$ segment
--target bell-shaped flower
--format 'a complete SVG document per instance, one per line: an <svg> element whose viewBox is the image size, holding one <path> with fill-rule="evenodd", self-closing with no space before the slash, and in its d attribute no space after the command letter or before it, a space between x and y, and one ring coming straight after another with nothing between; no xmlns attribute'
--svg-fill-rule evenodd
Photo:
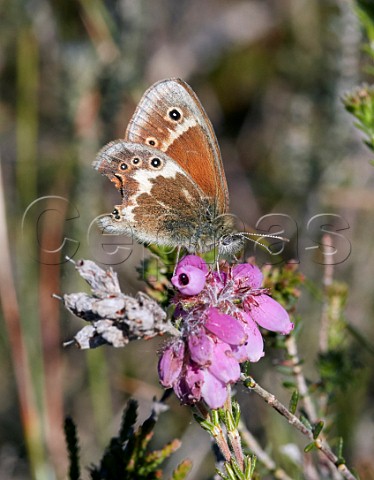
<svg viewBox="0 0 374 480"><path fill-rule="evenodd" d="M244 313L239 314L243 320L243 324L247 335L247 340L244 345L234 346L232 348L233 355L239 363L246 361L255 362L259 361L264 355L264 344L263 340L262 335L257 325L251 318L249 315Z"/></svg>
<svg viewBox="0 0 374 480"><path fill-rule="evenodd" d="M203 374L204 380L201 389L201 393L202 397L209 407L213 409L221 408L225 402L227 398L227 387L226 383L220 380L207 369L204 369Z"/></svg>
<svg viewBox="0 0 374 480"><path fill-rule="evenodd" d="M201 259L203 263L196 261L194 258L192 263L198 264L199 266L192 265L185 262L182 264L183 260L179 263L171 280L172 284L183 294L189 296L197 295L201 292L205 285L206 277L206 273L203 267L207 268L205 262ZM187 256L186 259L192 257L201 258L195 256Z"/></svg>
<svg viewBox="0 0 374 480"><path fill-rule="evenodd" d="M259 327L287 335L294 328L286 310L277 302L267 294L268 290L262 288L263 275L258 267L250 264L241 264L230 267L227 263L221 271L209 271L205 261L196 255L187 255L178 264L171 282L180 291L175 297L175 316L180 333L173 343L165 348L159 361L159 373L161 385L168 388L172 387L182 403L189 405L203 400L211 408L221 408L227 399L227 385L238 381L240 377L240 363L247 361L258 362L264 355L264 343Z"/></svg>
<svg viewBox="0 0 374 480"><path fill-rule="evenodd" d="M205 329L201 328L195 332L191 333L188 338L188 346L190 354L191 359L199 365L207 365L211 363L213 355L214 342L210 336L206 333Z"/></svg>
<svg viewBox="0 0 374 480"><path fill-rule="evenodd" d="M174 390L176 394L180 400L183 404L192 404L197 402L201 399L202 391L202 386L204 382L204 373L202 369L192 363L188 363L183 373L176 382L174 386Z"/></svg>
<svg viewBox="0 0 374 480"><path fill-rule="evenodd" d="M208 368L209 372L211 373L218 379L226 384L235 382L239 380L240 376L240 367L238 361L234 357L231 348L228 344L221 342L217 342L214 346L213 356L211 365Z"/></svg>
<svg viewBox="0 0 374 480"><path fill-rule="evenodd" d="M245 264L241 264L235 265L232 269L232 276L236 283L243 287L249 287L252 289L257 289L261 287L263 279L263 275L260 269L256 266L248 263L243 263Z"/></svg>
<svg viewBox="0 0 374 480"><path fill-rule="evenodd" d="M169 388L173 386L173 385L180 375L184 363L185 345L182 340L177 340L177 341L168 346L163 352L159 360L158 366L158 370L160 382L165 388Z"/></svg>
<svg viewBox="0 0 374 480"><path fill-rule="evenodd" d="M250 315L253 320L259 325L265 329L283 334L288 334L293 330L294 325L290 320L289 315L285 309L275 300L266 294L259 294L248 298L244 304L244 308Z"/></svg>
<svg viewBox="0 0 374 480"><path fill-rule="evenodd" d="M201 270L206 274L207 272L208 274L208 268L206 262L200 257L196 255L188 255L184 257L178 262L178 264L177 268L183 267L189 265L187 266L192 266Z"/></svg>
<svg viewBox="0 0 374 480"><path fill-rule="evenodd" d="M238 320L231 316L220 312L217 308L209 307L206 311L206 319L204 324L205 328L214 334L218 338L224 342L231 345L238 345L243 344L246 340L247 336L242 325Z"/></svg>

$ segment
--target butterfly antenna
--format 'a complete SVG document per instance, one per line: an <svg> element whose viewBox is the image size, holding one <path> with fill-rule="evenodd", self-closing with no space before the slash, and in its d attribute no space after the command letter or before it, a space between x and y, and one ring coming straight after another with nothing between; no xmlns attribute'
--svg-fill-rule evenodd
<svg viewBox="0 0 374 480"><path fill-rule="evenodd" d="M249 240L251 240L253 239L249 237L271 238L280 240L284 242L288 242L291 240L288 238L276 235L270 234L263 234L248 232L235 232L235 233L240 235Z"/></svg>
<svg viewBox="0 0 374 480"><path fill-rule="evenodd" d="M264 235L254 233L246 232L237 232L236 235L238 235L247 240L249 240L258 245L262 246L268 253L273 254L273 253L270 248L266 245L262 243L257 239L253 238L250 238L256 236L262 238L271 238L280 240L285 242L289 242L290 240L286 238L277 235L267 234L262 234Z"/></svg>

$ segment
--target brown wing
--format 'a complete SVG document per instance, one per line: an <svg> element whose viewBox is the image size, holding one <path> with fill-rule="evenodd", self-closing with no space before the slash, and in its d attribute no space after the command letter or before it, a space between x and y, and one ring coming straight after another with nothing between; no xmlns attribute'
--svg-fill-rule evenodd
<svg viewBox="0 0 374 480"><path fill-rule="evenodd" d="M214 199L217 206L218 213L225 213L228 208L228 190L218 143L211 122L196 95L188 84L179 79L170 79L158 82L149 88L143 96L128 126L125 137L127 141L149 145L164 152L178 163L192 178L199 186L207 197Z"/></svg>
<svg viewBox="0 0 374 480"><path fill-rule="evenodd" d="M193 179L172 159L167 154L148 146L120 140L109 143L100 151L94 163L94 168L111 180L122 194L122 205L116 205L112 214L103 218L100 223L107 233L123 233L133 235L140 241L175 246L182 246L194 251L203 250L206 245L210 246L214 240L215 231L206 215L212 216L213 205L208 202L202 191Z"/></svg>

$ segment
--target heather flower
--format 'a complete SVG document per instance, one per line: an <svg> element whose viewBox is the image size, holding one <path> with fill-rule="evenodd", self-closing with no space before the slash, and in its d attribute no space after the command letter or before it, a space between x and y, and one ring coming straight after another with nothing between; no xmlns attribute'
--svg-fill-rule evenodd
<svg viewBox="0 0 374 480"><path fill-rule="evenodd" d="M208 271L207 266L203 259L194 255L188 255L179 262L171 281L174 286L182 293L189 296L191 295L195 295L201 292L205 284L205 279L207 271Z"/></svg>
<svg viewBox="0 0 374 480"><path fill-rule="evenodd" d="M166 387L172 387L182 403L191 404L204 400L210 408L222 407L227 397L227 385L238 381L240 377L240 363L247 361L256 362L264 355L264 343L259 327L287 335L294 328L286 310L277 302L268 295L268 289L261 288L263 277L259 268L250 264L241 264L231 267L226 265L223 272L209 271L203 259L194 255L188 255L178 263L172 282L178 291L173 299L179 320L180 336L165 348L159 360L159 374L161 384Z"/></svg>
<svg viewBox="0 0 374 480"><path fill-rule="evenodd" d="M279 303L269 296L265 294L261 294L252 297L248 297L244 305L244 308L258 325L268 330L285 334L290 333L294 326L290 321L288 313Z"/></svg>
<svg viewBox="0 0 374 480"><path fill-rule="evenodd" d="M255 289L260 288L263 280L263 275L259 268L254 265L246 263L247 264L241 264L235 265L232 269L232 275L236 283L241 282L242 286L250 287L251 289Z"/></svg>
<svg viewBox="0 0 374 480"><path fill-rule="evenodd" d="M244 325L245 331L247 335L247 340L245 344L233 347L233 354L239 363L246 361L255 362L259 361L264 355L264 344L262 336L260 331L257 325L247 313L243 313L241 317L243 321Z"/></svg>
<svg viewBox="0 0 374 480"><path fill-rule="evenodd" d="M159 363L159 372L160 382L164 387L169 388L172 386L179 377L183 366L184 352L184 341L178 340L164 350L164 351Z"/></svg>
<svg viewBox="0 0 374 480"><path fill-rule="evenodd" d="M221 313L217 308L209 307L206 314L205 328L221 340L233 345L239 345L243 344L247 337L244 331L244 326L233 317L229 315Z"/></svg>

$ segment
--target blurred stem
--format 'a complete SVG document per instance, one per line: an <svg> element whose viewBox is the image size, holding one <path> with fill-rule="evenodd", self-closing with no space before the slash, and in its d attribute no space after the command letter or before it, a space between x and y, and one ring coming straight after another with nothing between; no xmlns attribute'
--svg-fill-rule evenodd
<svg viewBox="0 0 374 480"><path fill-rule="evenodd" d="M82 18L88 34L92 42L101 61L106 64L112 62L121 55L117 47L112 34L115 28L114 24L111 20L111 17L107 10L104 2L100 0L80 0L80 3L82 11Z"/></svg>
<svg viewBox="0 0 374 480"><path fill-rule="evenodd" d="M299 395L309 421L314 424L319 420L316 408L310 395L306 380L301 365L301 361L298 352L295 336L291 334L287 338L285 342L287 351L291 361L292 367L292 372L295 378ZM322 456L320 458L320 463L324 465L331 472L332 478L336 478L336 471L334 467L331 463L326 461L326 457ZM317 471L312 473L313 478L318 478ZM311 473L313 469L313 465L308 465ZM322 433L319 438L324 439Z"/></svg>
<svg viewBox="0 0 374 480"><path fill-rule="evenodd" d="M326 251L323 252L324 258L323 292L323 301L320 324L319 337L319 353L324 354L328 352L329 346L330 316L330 307L329 288L332 285L334 272L334 265L329 263L329 258ZM326 391L321 391L319 398L319 408L322 416L325 416L327 412L328 400L328 395ZM323 245L332 245L332 237L328 234L324 234L322 241Z"/></svg>
<svg viewBox="0 0 374 480"><path fill-rule="evenodd" d="M275 479L280 480L293 480L284 470L278 467L275 462L265 450L261 446L256 439L243 423L244 422L240 421L239 426L239 430L242 438L245 444L256 456L257 458Z"/></svg>
<svg viewBox="0 0 374 480"><path fill-rule="evenodd" d="M252 377L242 375L242 380L245 386L259 396L276 411L286 418L289 424L297 429L313 443L313 447L323 453L326 458L333 464L338 472L345 478L349 480L356 480L355 476L354 476L342 460L335 455L326 441L318 437L314 438L313 430L305 425L294 415L272 394L259 385Z"/></svg>
<svg viewBox="0 0 374 480"><path fill-rule="evenodd" d="M39 259L39 314L41 342L41 346L43 353L43 368L44 372L43 381L43 393L45 408L43 409L46 440L49 453L57 475L61 477L66 470L66 452L62 428L63 422L63 402L62 371L60 317L60 305L51 295L60 290L61 249L57 248L53 254L45 248L50 244L52 248L61 246L63 238L63 227L66 211L60 210L60 215L56 215L57 222L44 221L42 225L41 241ZM47 210L53 211L55 204L55 199L49 199L47 206ZM54 255L53 265L51 261L51 255ZM68 203L61 203L66 208Z"/></svg>
<svg viewBox="0 0 374 480"><path fill-rule="evenodd" d="M31 467L32 478L40 480L46 478L45 463L41 424L36 405L36 399L23 332L17 298L11 261L6 218L6 211L4 193L4 188L0 163L0 288L0 298L3 311L4 319L8 334L19 400L21 419L25 435L27 449Z"/></svg>
<svg viewBox="0 0 374 480"><path fill-rule="evenodd" d="M298 391L302 402L309 419L312 423L317 421L317 413L314 405L309 393L306 380L303 373L301 365L301 361L299 357L295 336L291 334L292 335L287 336L285 343L288 355L290 358L292 366L292 372L295 378Z"/></svg>
<svg viewBox="0 0 374 480"><path fill-rule="evenodd" d="M37 170L36 166L38 137L38 109L39 55L37 42L31 30L26 28L20 31L18 38L17 53L17 128L16 132L17 146L17 183L18 191L23 206L27 206L31 201L35 199L37 194L36 175Z"/></svg>
<svg viewBox="0 0 374 480"><path fill-rule="evenodd" d="M113 416L111 398L110 392L109 375L107 367L107 362L104 349L97 349L93 350L89 350L86 356L88 369L90 393L90 397L92 402L95 427L97 438L101 446L105 446L108 427L111 423Z"/></svg>
<svg viewBox="0 0 374 480"><path fill-rule="evenodd" d="M323 304L321 316L320 326L319 343L319 347L320 353L326 353L329 347L328 343L329 333L329 310L330 304L329 299L328 290L332 283L333 279L334 269L334 265L329 263L329 258L326 251L323 252L324 260L323 290ZM331 235L325 234L322 239L323 245L332 245L332 240Z"/></svg>

